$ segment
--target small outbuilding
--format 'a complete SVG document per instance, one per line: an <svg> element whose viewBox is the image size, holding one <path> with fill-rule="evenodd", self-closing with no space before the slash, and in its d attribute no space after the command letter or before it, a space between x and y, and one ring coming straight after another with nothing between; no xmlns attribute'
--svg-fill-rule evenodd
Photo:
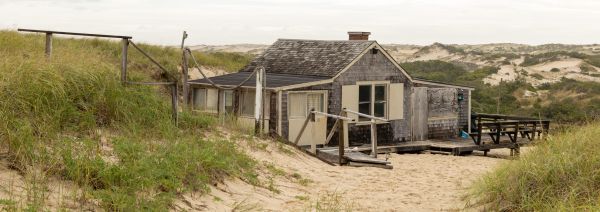
<svg viewBox="0 0 600 212"><path fill-rule="evenodd" d="M451 138L459 136L461 130L470 132L471 98L472 87L430 81L411 77L376 40L368 40L369 32L349 32L350 40L313 40L279 39L248 65L238 72L209 78L220 87L234 86L239 84L249 77L256 68L263 67L266 73L266 81L264 101L264 128L270 133L291 141L296 139L311 109L330 114L340 114L342 108L388 120L377 124L377 140L379 145L394 144L401 142ZM255 87L254 75L240 87L234 90L216 88L206 79L193 80L191 90L192 108L204 112L235 117L242 122L254 127ZM332 128L336 120L323 116L316 116L314 122L309 122L304 133L312 136L302 136L297 145L309 145L314 139L317 144L323 144ZM370 143L370 120L351 114L346 115L355 120L348 124L348 131L345 146L356 146ZM338 140L333 138L330 144L336 145Z"/></svg>

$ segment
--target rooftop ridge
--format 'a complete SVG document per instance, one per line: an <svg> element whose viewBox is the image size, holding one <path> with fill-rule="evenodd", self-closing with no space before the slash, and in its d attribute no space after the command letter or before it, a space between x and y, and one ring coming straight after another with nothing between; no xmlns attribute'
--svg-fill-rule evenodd
<svg viewBox="0 0 600 212"><path fill-rule="evenodd" d="M330 40L312 39L300 39L282 38L278 38L277 42L278 41L308 41L325 42L354 42L358 43L367 42L378 42L375 40Z"/></svg>

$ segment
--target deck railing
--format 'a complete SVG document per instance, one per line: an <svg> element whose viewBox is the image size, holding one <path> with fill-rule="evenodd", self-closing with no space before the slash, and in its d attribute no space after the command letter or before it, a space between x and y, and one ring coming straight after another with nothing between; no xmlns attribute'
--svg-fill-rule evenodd
<svg viewBox="0 0 600 212"><path fill-rule="evenodd" d="M338 136L339 156L339 164L344 164L344 155L346 139L348 134L348 121L355 121L354 119L347 117L348 112L358 116L370 119L371 133L371 156L375 158L377 157L377 129L376 124L381 123L386 123L389 121L385 119L354 111L343 108L341 112L337 115L322 112L311 109L302 126L297 136L294 141L295 146L296 144L297 146L307 126L310 121L315 121L315 116L319 115L328 117L336 120L332 128L332 129L328 135L324 144L328 144L336 132L339 132ZM316 154L316 140L312 138L310 149L310 153Z"/></svg>
<svg viewBox="0 0 600 212"><path fill-rule="evenodd" d="M483 134L488 134L494 143L499 144L501 135L507 135L512 143L516 143L519 135L523 138L526 138L530 140L536 140L536 133L539 138L545 139L549 130L550 121L545 119L538 119L530 117L524 117L493 114L477 114L472 117L472 120L475 119L476 127L470 134L475 144L480 145Z"/></svg>

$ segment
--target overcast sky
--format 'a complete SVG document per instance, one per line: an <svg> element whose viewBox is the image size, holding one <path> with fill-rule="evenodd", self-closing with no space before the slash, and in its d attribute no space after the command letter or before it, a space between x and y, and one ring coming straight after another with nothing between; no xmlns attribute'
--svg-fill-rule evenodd
<svg viewBox="0 0 600 212"><path fill-rule="evenodd" d="M199 0L0 0L0 29L29 28L125 35L133 36L134 40L156 44L173 45L180 43L182 30L187 30L190 35L187 44L227 44L250 43L269 44L280 38L322 39L326 40L347 39L347 31L372 31L371 38L383 43L428 44L435 42L466 44L507 42L533 44L554 43L580 44L585 43L600 43L600 1L593 0L406 0Z"/></svg>

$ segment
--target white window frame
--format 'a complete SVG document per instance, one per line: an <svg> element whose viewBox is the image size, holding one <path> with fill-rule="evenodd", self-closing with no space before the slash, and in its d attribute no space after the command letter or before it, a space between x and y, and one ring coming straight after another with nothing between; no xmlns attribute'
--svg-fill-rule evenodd
<svg viewBox="0 0 600 212"><path fill-rule="evenodd" d="M305 109L306 115L302 117L298 116L291 116L291 112L290 108L291 106L289 102L290 98L290 94L296 94L300 93L305 95L306 100L307 100L308 94L322 94L323 96L323 102L321 110L316 110L322 112L326 112L328 108L328 91L326 90L301 90L299 91L288 91L287 94L287 115L288 119L305 119L308 115L310 109L308 107L308 102L306 102Z"/></svg>
<svg viewBox="0 0 600 212"><path fill-rule="evenodd" d="M360 112L360 86L371 86L370 93L371 91L370 98L370 114L367 114L374 116L376 99L375 101L375 87L378 86L384 86L385 90L385 100L378 102L382 102L385 104L384 109L384 116L380 118L388 119L389 115L389 99L390 97L389 92L390 86L390 81L358 81L360 82L355 82L358 87L357 99L359 102L357 103L358 107L356 112ZM370 119L366 119L359 117L357 121L359 123L370 122Z"/></svg>

